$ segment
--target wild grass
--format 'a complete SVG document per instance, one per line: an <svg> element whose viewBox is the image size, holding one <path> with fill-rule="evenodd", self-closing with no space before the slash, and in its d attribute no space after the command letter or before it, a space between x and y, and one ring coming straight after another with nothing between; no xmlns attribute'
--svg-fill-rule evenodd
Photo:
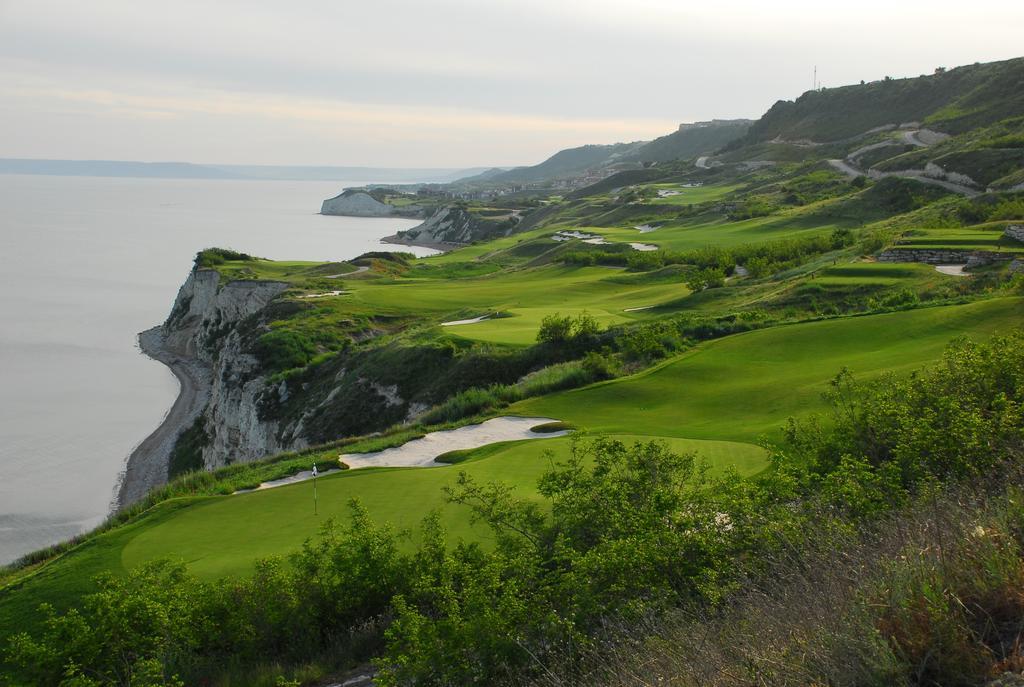
<svg viewBox="0 0 1024 687"><path fill-rule="evenodd" d="M710 614L706 609L687 608L635 625L611 623L605 639L583 655L546 665L535 687L672 685L722 687L804 685L860 686L865 685L980 685L1007 672L1018 673L1024 668L1024 478L1016 455L986 480L948 489L934 488L862 533L835 526L830 512L820 513L819 524L798 543L785 541L767 567L745 577L728 603Z"/></svg>

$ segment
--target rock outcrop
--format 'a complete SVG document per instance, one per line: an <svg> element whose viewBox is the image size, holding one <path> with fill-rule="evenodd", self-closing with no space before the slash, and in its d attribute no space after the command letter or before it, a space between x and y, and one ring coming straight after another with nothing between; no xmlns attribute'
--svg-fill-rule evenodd
<svg viewBox="0 0 1024 687"><path fill-rule="evenodd" d="M498 217L481 217L459 205L450 205L437 208L422 224L384 239L386 242L428 246L456 246L507 235L514 233L519 223L520 218L517 213L511 212L507 215Z"/></svg>
<svg viewBox="0 0 1024 687"><path fill-rule="evenodd" d="M398 217L419 218L424 216L424 207L416 204L397 206L381 201L369 192L349 189L334 197L323 201L320 214L329 215L364 217Z"/></svg>
<svg viewBox="0 0 1024 687"><path fill-rule="evenodd" d="M258 416L258 398L267 386L266 380L258 374L259 362L253 354L244 352L238 327L245 319L258 313L289 287L285 282L238 280L221 285L219 272L211 269L194 269L180 289L170 315L163 326L164 345L171 352L181 357L194 359L210 369L210 398L204 414L209 442L203 451L203 462L208 469L230 462L253 460L271 453L294 447L294 442L279 440L277 422L262 422Z"/></svg>

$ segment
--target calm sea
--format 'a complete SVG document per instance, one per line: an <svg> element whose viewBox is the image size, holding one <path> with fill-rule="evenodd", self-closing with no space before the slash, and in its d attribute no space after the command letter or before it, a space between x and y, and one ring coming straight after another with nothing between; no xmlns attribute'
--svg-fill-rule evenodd
<svg viewBox="0 0 1024 687"><path fill-rule="evenodd" d="M0 175L0 565L35 549L67 538L98 524L108 512L118 477L132 448L157 426L177 395L177 384L169 371L137 350L135 334L164 320L197 250L211 246L227 247L274 259L335 260L382 248L379 239L416 223L407 220L330 217L317 215L322 200L360 182L306 182L131 179Z"/></svg>

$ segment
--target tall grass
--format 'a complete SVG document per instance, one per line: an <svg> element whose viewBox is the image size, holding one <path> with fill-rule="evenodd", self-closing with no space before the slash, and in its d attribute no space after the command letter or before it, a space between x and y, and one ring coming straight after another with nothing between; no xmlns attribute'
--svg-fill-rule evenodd
<svg viewBox="0 0 1024 687"><path fill-rule="evenodd" d="M486 387L473 387L452 396L423 415L420 419L423 424L431 425L451 422L496 410L523 399L565 389L575 388L615 376L617 367L611 360L597 353L590 353L583 359L550 365L527 374L514 384L497 384Z"/></svg>
<svg viewBox="0 0 1024 687"><path fill-rule="evenodd" d="M669 685L722 687L792 685L945 685L981 685L1007 672L1019 674L1024 668L1024 474L1019 466L984 485L975 484L943 492L932 491L863 534L830 525L830 514L823 513L818 527L803 543L790 542L765 571L747 577L729 603L718 611L684 609L634 625L609 623L605 638L561 665L546 665L534 687Z"/></svg>

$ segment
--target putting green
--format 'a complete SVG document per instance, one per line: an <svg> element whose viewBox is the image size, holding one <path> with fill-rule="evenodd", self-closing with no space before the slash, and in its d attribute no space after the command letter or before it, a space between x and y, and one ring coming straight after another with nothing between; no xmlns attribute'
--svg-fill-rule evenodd
<svg viewBox="0 0 1024 687"><path fill-rule="evenodd" d="M208 578L248 571L256 558L293 552L329 518L346 520L348 500L357 496L377 521L392 523L397 529L414 529L428 512L437 508L452 537L486 541L489 535L486 527L470 525L468 509L445 503L444 486L452 484L461 470L481 481L499 480L516 486L523 495L531 495L538 479L551 462L568 456L571 442L567 436L552 439L502 443L478 449L471 458L457 466L348 471L329 475L318 480L318 515L314 515L312 482L306 482L248 494L204 499L136 535L123 547L122 563L126 569L152 559L168 557L184 559L195 573ZM749 444L671 439L666 440L676 452L696 452L718 470L729 466L749 475L764 468L764 450ZM615 437L627 443L651 439L643 436L623 435Z"/></svg>

